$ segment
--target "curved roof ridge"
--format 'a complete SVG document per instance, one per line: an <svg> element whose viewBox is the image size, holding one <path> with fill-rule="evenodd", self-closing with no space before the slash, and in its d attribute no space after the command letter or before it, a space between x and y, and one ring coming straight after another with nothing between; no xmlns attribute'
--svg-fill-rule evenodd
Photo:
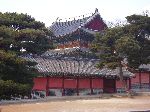
<svg viewBox="0 0 150 112"><path fill-rule="evenodd" d="M63 74L67 75L71 74L75 76L77 75L84 76L97 76L108 77L110 76L115 77L119 77L119 70L118 68L114 69L105 68L101 69L96 68L96 64L100 61L94 59L82 60L77 60L61 59L62 60L56 59L52 59L37 57L21 57L23 58L30 61L36 62L38 63L35 67L39 72L40 73L48 73L48 74L53 76L54 75L59 75ZM126 77L131 77L135 76L134 74L129 71L124 67L123 68L123 76Z"/></svg>
<svg viewBox="0 0 150 112"><path fill-rule="evenodd" d="M102 20L100 13L97 11L84 23L84 25L85 25L95 18L98 14Z"/></svg>
<svg viewBox="0 0 150 112"><path fill-rule="evenodd" d="M83 15L83 18L79 19L76 20L76 19L70 21L62 22L59 21L58 23L57 21L55 22L49 27L52 32L53 32L56 37L62 36L75 32L78 28L82 28L83 27L88 23L91 21L98 15L100 16L100 18L102 21L103 23L103 21L99 12L98 13L98 9L96 9L94 14L92 16L84 17Z"/></svg>

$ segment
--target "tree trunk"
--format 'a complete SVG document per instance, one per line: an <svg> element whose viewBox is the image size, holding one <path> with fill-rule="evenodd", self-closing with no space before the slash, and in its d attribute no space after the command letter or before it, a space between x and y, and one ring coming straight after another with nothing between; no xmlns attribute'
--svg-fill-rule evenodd
<svg viewBox="0 0 150 112"><path fill-rule="evenodd" d="M119 76L124 88L130 98L131 95L130 90L129 90L126 82L123 77L123 72L122 68L121 59L119 59Z"/></svg>

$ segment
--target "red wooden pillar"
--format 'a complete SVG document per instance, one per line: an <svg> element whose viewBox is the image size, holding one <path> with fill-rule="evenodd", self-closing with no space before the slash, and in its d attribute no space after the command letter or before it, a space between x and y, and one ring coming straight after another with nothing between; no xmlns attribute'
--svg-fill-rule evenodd
<svg viewBox="0 0 150 112"><path fill-rule="evenodd" d="M115 78L115 93L117 93L117 80L120 81L121 81L120 78L119 79ZM102 87L104 88L104 86ZM122 83L123 82L121 82L121 83ZM105 89L103 89L103 90L104 90Z"/></svg>
<svg viewBox="0 0 150 112"><path fill-rule="evenodd" d="M141 70L139 70L139 78L140 90L141 88Z"/></svg>
<svg viewBox="0 0 150 112"><path fill-rule="evenodd" d="M149 72L149 89L150 87L150 70Z"/></svg>
<svg viewBox="0 0 150 112"><path fill-rule="evenodd" d="M49 94L49 77L47 75L46 80L47 80L46 85L46 96L50 95Z"/></svg>
<svg viewBox="0 0 150 112"><path fill-rule="evenodd" d="M102 89L104 94L104 78L101 78L103 82L102 82L103 84ZM115 82L115 84L116 84L116 83ZM115 87L116 87L116 86L115 85ZM116 91L116 90L115 89L115 91Z"/></svg>
<svg viewBox="0 0 150 112"><path fill-rule="evenodd" d="M62 96L66 95L65 94L64 83L64 78L65 80L64 76L63 74L63 76L62 79L63 77L62 84Z"/></svg>
<svg viewBox="0 0 150 112"><path fill-rule="evenodd" d="M77 86L76 84L77 88L76 86L77 90L77 96L79 96L79 77L77 75Z"/></svg>
<svg viewBox="0 0 150 112"><path fill-rule="evenodd" d="M90 83L91 95L93 94L92 82L92 77L90 77Z"/></svg>
<svg viewBox="0 0 150 112"><path fill-rule="evenodd" d="M131 88L131 78L129 78L129 91Z"/></svg>

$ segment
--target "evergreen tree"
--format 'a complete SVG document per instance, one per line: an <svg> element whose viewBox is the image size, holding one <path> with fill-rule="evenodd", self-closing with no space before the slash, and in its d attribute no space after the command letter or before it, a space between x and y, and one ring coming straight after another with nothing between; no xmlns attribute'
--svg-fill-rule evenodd
<svg viewBox="0 0 150 112"><path fill-rule="evenodd" d="M52 33L45 27L44 23L38 22L40 21L35 21L35 19L30 16L26 14L8 13L0 13L0 48L7 51L8 50L13 50L16 52L20 53L20 50L23 49L27 52L26 53L40 54L53 47L52 42L51 43L48 39L48 37L52 36Z"/></svg>
<svg viewBox="0 0 150 112"><path fill-rule="evenodd" d="M132 58L132 54L130 53L137 51L135 50L139 50L139 46L135 40L129 35L125 35L123 31L122 27L116 27L114 28L113 28L105 30L103 34L97 35L95 41L93 43L92 48L95 53L96 51L100 58L100 61L98 65L96 66L99 68L108 67L106 68L115 69L117 67L119 67L119 77L123 84L126 91L128 91L128 88L123 76L122 65L124 63L124 59L130 59L131 56Z"/></svg>
<svg viewBox="0 0 150 112"><path fill-rule="evenodd" d="M136 68L141 64L146 64L150 63L150 16L149 18L147 14L143 16L141 15L134 15L128 16L126 17L129 24L125 26L125 33L127 33L133 36L135 40L137 40L140 47L139 51L135 52L132 58L134 58L128 60L131 65L131 66L135 66Z"/></svg>
<svg viewBox="0 0 150 112"><path fill-rule="evenodd" d="M26 61L19 57L19 55L32 53L33 54L40 54L44 52L48 49L53 47L51 42L48 41L48 37L52 36L52 33L45 27L44 23L37 21L32 17L26 14L8 13L0 13L0 78L4 80L12 80L16 82L23 83L32 82L32 77L36 76L34 72L37 71L32 67L36 64L31 62ZM24 50L24 52L22 51L20 50Z"/></svg>
<svg viewBox="0 0 150 112"><path fill-rule="evenodd" d="M36 54L36 55L40 54L53 47L53 46L52 42L48 41L48 38L53 34L45 27L44 23L37 21L32 17L26 14L10 13L0 13L0 80L4 80L7 82L7 80L15 82L11 84L13 84L17 85L17 90L16 87L11 91L17 91L18 89L22 91L17 92L19 93L17 94L27 95L30 91L32 85L33 77L36 77L38 74L37 70L33 67L38 63L35 63L22 59L20 55L32 54ZM10 98L11 93L9 93L4 98L8 97ZM0 93L5 93L5 91L1 89ZM5 85L2 88L6 86L7 83L2 83ZM29 92L23 93L25 92L22 92L27 90ZM0 99L4 97L0 97Z"/></svg>

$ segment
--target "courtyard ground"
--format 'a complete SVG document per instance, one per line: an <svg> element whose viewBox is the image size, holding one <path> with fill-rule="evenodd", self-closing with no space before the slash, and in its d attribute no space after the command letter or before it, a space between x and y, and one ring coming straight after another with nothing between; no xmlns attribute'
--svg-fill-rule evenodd
<svg viewBox="0 0 150 112"><path fill-rule="evenodd" d="M107 98L97 98L91 99L85 100L87 99L68 100L64 100L58 101L60 100L55 101L39 102L29 103L13 104L1 105L0 108L0 112L134 112L132 111L136 112L140 111L141 112L150 112L150 96L136 96L133 98L129 98L125 97L121 98L113 98L115 97Z"/></svg>

